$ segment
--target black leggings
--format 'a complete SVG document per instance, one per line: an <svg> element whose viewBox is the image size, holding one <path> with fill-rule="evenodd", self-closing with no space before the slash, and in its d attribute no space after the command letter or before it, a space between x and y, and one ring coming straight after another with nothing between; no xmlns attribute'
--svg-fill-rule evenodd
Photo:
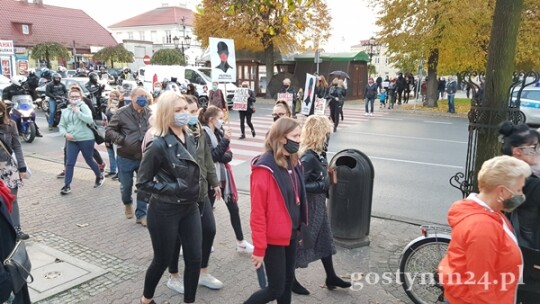
<svg viewBox="0 0 540 304"><path fill-rule="evenodd" d="M268 287L259 290L250 296L243 304L250 304L267 303L277 299L277 304L287 304L291 303L291 288L294 276L296 252L296 239L291 239L289 246L282 246L268 245L265 253L264 264L268 281Z"/></svg>
<svg viewBox="0 0 540 304"><path fill-rule="evenodd" d="M238 203L231 202L224 198L224 200L229 211L231 224L235 233L236 239L240 241L244 240L239 211ZM209 188L208 194L209 198L212 208L213 208L215 201L215 193L213 189ZM221 188L221 192L224 193L224 188Z"/></svg>
<svg viewBox="0 0 540 304"><path fill-rule="evenodd" d="M201 265L202 233L200 214L199 209L196 203L190 204L174 204L159 202L153 202L149 205L147 217L150 236L154 253L153 259L146 273L143 294L145 298L150 299L154 297L156 287L164 272L171 263L174 247L178 238L182 240L185 266L184 275L184 303L191 303L195 301L196 292L199 278Z"/></svg>
<svg viewBox="0 0 540 304"><path fill-rule="evenodd" d="M201 268L207 268L209 259L211 252L211 247L212 247L216 232L216 228L214 215L209 201L207 197L206 201L199 202L199 209L201 214L202 236L202 257ZM175 245L172 259L169 268L169 273L178 273L178 264L180 253L181 241L178 237Z"/></svg>
<svg viewBox="0 0 540 304"><path fill-rule="evenodd" d="M244 135L245 135L245 126L244 121L247 120L247 124L254 133L254 127L251 121L252 113L248 111L239 111L240 119L240 124L241 134Z"/></svg>
<svg viewBox="0 0 540 304"><path fill-rule="evenodd" d="M335 100L331 100L329 104L330 110L330 115L332 120L334 124L334 129L336 129L338 127L339 123L339 117L341 113L341 111L340 102Z"/></svg>

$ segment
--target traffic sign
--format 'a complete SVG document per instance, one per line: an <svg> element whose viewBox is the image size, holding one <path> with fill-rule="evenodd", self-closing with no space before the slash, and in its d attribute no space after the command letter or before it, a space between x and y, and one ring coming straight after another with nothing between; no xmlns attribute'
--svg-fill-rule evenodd
<svg viewBox="0 0 540 304"><path fill-rule="evenodd" d="M150 63L150 57L149 55L145 55L143 58L143 62L145 65L149 65Z"/></svg>

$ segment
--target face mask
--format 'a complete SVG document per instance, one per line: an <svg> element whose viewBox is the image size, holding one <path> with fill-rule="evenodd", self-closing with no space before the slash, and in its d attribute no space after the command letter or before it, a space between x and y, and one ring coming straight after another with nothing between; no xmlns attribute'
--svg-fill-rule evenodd
<svg viewBox="0 0 540 304"><path fill-rule="evenodd" d="M76 105L82 100L78 99L70 99L69 101L71 105Z"/></svg>
<svg viewBox="0 0 540 304"><path fill-rule="evenodd" d="M115 106L118 105L119 101L116 99L112 99L111 102L111 104Z"/></svg>
<svg viewBox="0 0 540 304"><path fill-rule="evenodd" d="M161 88L155 88L154 91L155 94L159 94L161 92Z"/></svg>
<svg viewBox="0 0 540 304"><path fill-rule="evenodd" d="M175 113L174 116L174 125L178 127L182 127L186 125L188 122L190 118L189 113L183 112L185 113Z"/></svg>
<svg viewBox="0 0 540 304"><path fill-rule="evenodd" d="M193 126L197 124L198 122L198 117L197 115L194 115L190 116L190 118L188 122L189 125Z"/></svg>
<svg viewBox="0 0 540 304"><path fill-rule="evenodd" d="M213 91L217 90L217 86L213 85L212 88L212 90L215 90Z"/></svg>
<svg viewBox="0 0 540 304"><path fill-rule="evenodd" d="M285 145L284 144L284 148L288 153L293 154L298 152L300 144L299 142L296 142L289 139L287 139L287 141Z"/></svg>
<svg viewBox="0 0 540 304"><path fill-rule="evenodd" d="M515 194L509 190L512 195L510 198L504 200L503 203L503 210L507 212L511 212L525 202L526 198L527 197L523 194Z"/></svg>
<svg viewBox="0 0 540 304"><path fill-rule="evenodd" d="M131 99L126 99L125 97L124 101L124 105L130 105L131 103Z"/></svg>
<svg viewBox="0 0 540 304"><path fill-rule="evenodd" d="M141 107L145 107L148 103L148 102L147 98L143 96L139 96L136 101L137 105Z"/></svg>
<svg viewBox="0 0 540 304"><path fill-rule="evenodd" d="M224 122L222 121L224 120L218 119L215 126L217 129L221 129L223 125Z"/></svg>

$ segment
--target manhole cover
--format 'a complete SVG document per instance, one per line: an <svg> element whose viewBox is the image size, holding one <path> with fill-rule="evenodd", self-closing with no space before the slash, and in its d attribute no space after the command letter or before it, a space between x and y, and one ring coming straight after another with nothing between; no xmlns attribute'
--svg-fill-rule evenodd
<svg viewBox="0 0 540 304"><path fill-rule="evenodd" d="M53 271L46 273L44 276L45 279L51 280L56 279L62 276L62 273L58 271Z"/></svg>

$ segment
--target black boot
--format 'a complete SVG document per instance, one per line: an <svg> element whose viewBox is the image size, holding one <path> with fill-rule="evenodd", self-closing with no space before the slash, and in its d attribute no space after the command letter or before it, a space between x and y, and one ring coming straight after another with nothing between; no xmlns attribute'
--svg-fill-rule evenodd
<svg viewBox="0 0 540 304"><path fill-rule="evenodd" d="M256 133L254 129L252 129L251 132L252 133L252 137L255 137L256 135Z"/></svg>
<svg viewBox="0 0 540 304"><path fill-rule="evenodd" d="M308 290L304 287L294 278L294 279L291 290L295 293L301 295L308 295L310 294L309 290Z"/></svg>
<svg viewBox="0 0 540 304"><path fill-rule="evenodd" d="M17 226L15 227L17 236L17 240L25 240L29 239L29 235L23 232L20 226Z"/></svg>
<svg viewBox="0 0 540 304"><path fill-rule="evenodd" d="M337 287L343 288L347 288L351 287L351 283L347 282L336 276L332 277L327 277L325 282L326 286L329 290L333 290Z"/></svg>
<svg viewBox="0 0 540 304"><path fill-rule="evenodd" d="M246 139L245 134L243 134L238 138L241 139L245 139L245 137Z"/></svg>

